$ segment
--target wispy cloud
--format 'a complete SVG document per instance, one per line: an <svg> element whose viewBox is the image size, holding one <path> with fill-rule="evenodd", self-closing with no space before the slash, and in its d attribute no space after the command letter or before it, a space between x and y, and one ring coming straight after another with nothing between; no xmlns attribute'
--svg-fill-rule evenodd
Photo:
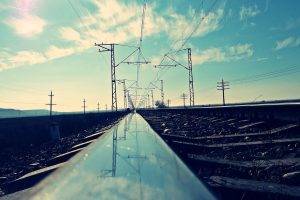
<svg viewBox="0 0 300 200"><path fill-rule="evenodd" d="M255 59L259 62L262 62L268 60L268 58L266 57L262 57Z"/></svg>
<svg viewBox="0 0 300 200"><path fill-rule="evenodd" d="M13 3L9 4L9 3L4 5L0 3L0 10L10 10L10 16L3 20L3 23L7 25L13 29L16 34L22 37L28 38L31 37L41 34L44 30L47 24L46 20L34 14L34 10L38 3L38 1L36 0L31 0L29 1L14 1Z"/></svg>
<svg viewBox="0 0 300 200"><path fill-rule="evenodd" d="M137 39L140 35L140 30L142 9L140 5L135 2L126 5L124 2L113 0L105 0L101 1L93 1L99 11L92 15L89 13L82 18L81 27L86 26L83 30L84 34L91 36L93 40L99 41L99 40L103 41L119 40L116 42L125 42L130 40ZM224 3L220 8L215 11L212 11L208 13L201 12L197 13L192 9L185 15L176 12L170 7L165 13L157 13L155 9L157 4L151 3L147 4L144 31L144 37L163 32L167 33L172 41L182 39L183 33L188 34L199 22L201 22L197 30L193 35L193 37L201 37L206 35L209 33L217 30L221 27L220 22L223 16L224 10Z"/></svg>
<svg viewBox="0 0 300 200"><path fill-rule="evenodd" d="M267 12L269 8L269 4L270 2L269 1L271 0L266 0L265 9L264 7L264 12Z"/></svg>
<svg viewBox="0 0 300 200"><path fill-rule="evenodd" d="M75 12L79 12L81 19L76 20L73 25L64 27L59 27L58 32L61 42L70 42L69 46L60 47L58 46L49 46L44 52L26 51L8 54L1 63L1 68L16 67L16 66L29 65L46 62L53 59L60 58L81 52L92 47L95 42L105 42L126 43L132 41L137 42L140 35L140 31L142 10L141 5L136 2L126 3L122 1L112 0L101 0L103 1L91 0L96 9L93 13L88 10L79 4L75 5ZM185 35L191 32L196 25L201 22L193 37L202 37L214 31L218 30L221 26L220 22L224 13L224 4L216 10L205 14L203 10L196 14L194 9L190 8L189 12L185 15L177 13L171 7L164 13L157 13L156 7L157 3L149 3L147 6L145 20L144 37L152 36L159 33L164 33L173 41L182 39L182 32L177 30L184 30ZM47 23L47 22L38 16L26 14L16 18L9 18L6 24L12 27L18 35L25 37L31 37L42 33ZM29 55L28 59L20 56L25 54Z"/></svg>
<svg viewBox="0 0 300 200"><path fill-rule="evenodd" d="M282 40L276 41L276 45L275 50L278 50L290 47L296 47L300 45L300 37L289 37L287 38Z"/></svg>
<svg viewBox="0 0 300 200"><path fill-rule="evenodd" d="M257 5L255 5L253 6L248 7L242 6L240 11L239 13L241 22L242 21L245 20L249 18L255 17L256 16L260 13L262 12L259 10Z"/></svg>
<svg viewBox="0 0 300 200"><path fill-rule="evenodd" d="M46 57L41 53L34 51L20 51L16 53L2 52L1 52L0 56L3 56L4 53L4 57L1 58L2 62L2 66L0 69L1 70L8 68L12 68L17 67L23 65L32 65L42 63L46 61Z"/></svg>
<svg viewBox="0 0 300 200"><path fill-rule="evenodd" d="M221 26L220 22L223 17L224 13L224 8L220 8L214 12L204 13L203 11L198 14L193 12L195 12L195 10L194 10L187 15L183 15L176 13L172 10L166 13L169 17L170 15L170 19L166 20L166 24L167 28L165 31L168 33L172 40L186 39L182 36L188 35L193 31L195 27L199 27L197 29L192 36L195 37L202 37L206 35L219 29ZM200 25L199 23L200 20Z"/></svg>
<svg viewBox="0 0 300 200"><path fill-rule="evenodd" d="M49 60L50 60L63 57L73 54L75 51L76 53L76 49L72 48L62 48L55 46L50 46L46 52L45 53L45 57Z"/></svg>
<svg viewBox="0 0 300 200"><path fill-rule="evenodd" d="M6 52L4 51L0 52L0 71L6 69L13 68L21 66L26 66L45 63L51 60L60 58L74 54L74 53L82 51L82 49L74 47L58 47L53 45L49 47L43 52L31 51L20 51L15 53L11 52Z"/></svg>
<svg viewBox="0 0 300 200"><path fill-rule="evenodd" d="M285 23L278 26L272 27L269 29L272 31L289 31L295 29L299 29L300 27L300 18L289 18L291 19L287 19L283 22Z"/></svg>
<svg viewBox="0 0 300 200"><path fill-rule="evenodd" d="M61 38L65 40L78 42L81 41L81 37L79 32L70 27L64 27L59 30Z"/></svg>
<svg viewBox="0 0 300 200"><path fill-rule="evenodd" d="M196 64L200 65L209 62L224 62L229 61L238 60L250 57L253 55L254 51L251 44L240 44L232 46L231 46L227 48L215 48L215 47L204 50L202 53L194 54L193 57L193 63Z"/></svg>
<svg viewBox="0 0 300 200"><path fill-rule="evenodd" d="M287 21L285 26L285 30L290 30L295 29L300 27L300 18L296 18L298 19L291 19Z"/></svg>
<svg viewBox="0 0 300 200"><path fill-rule="evenodd" d="M41 33L42 33L46 25L47 24L45 20L35 15L26 14L16 17L11 17L5 20L4 22L14 30L16 34L17 34L23 37L32 37Z"/></svg>

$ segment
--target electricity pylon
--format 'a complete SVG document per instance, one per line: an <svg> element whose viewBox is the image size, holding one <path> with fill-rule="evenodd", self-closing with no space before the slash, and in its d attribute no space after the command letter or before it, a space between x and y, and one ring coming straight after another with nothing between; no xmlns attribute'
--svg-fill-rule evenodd
<svg viewBox="0 0 300 200"><path fill-rule="evenodd" d="M156 88L157 89L160 91L161 101L163 104L164 102L164 81L162 80L160 80L160 87L159 87L151 82L150 85L152 85L154 88L147 88L150 89L155 89Z"/></svg>
<svg viewBox="0 0 300 200"><path fill-rule="evenodd" d="M112 95L112 106L111 106L113 111L117 111L118 110L117 101L117 88L116 81L117 83L116 74L116 68L122 64L147 64L151 62L147 61L146 60L143 56L144 61L128 61L129 58L133 56L136 52L140 52L140 47L138 47L126 45L111 43L103 43L99 44L95 43L96 44L94 45L99 47L99 52L110 52L111 60L111 75ZM120 62L118 63L116 63L115 58L115 46L118 46L125 46L133 48L136 48L131 53Z"/></svg>
<svg viewBox="0 0 300 200"><path fill-rule="evenodd" d="M111 62L111 77L112 95L112 104L111 106L112 110L118 111L117 110L117 100L116 83L116 72L115 53L114 48L115 50L115 44L111 43L107 44L101 43L102 44L98 44L94 43L96 44L94 45L99 47L99 52L110 52Z"/></svg>
<svg viewBox="0 0 300 200"><path fill-rule="evenodd" d="M180 66L187 70L188 70L188 75L189 83L188 81L189 89L189 96L190 106L194 106L194 84L193 80L192 65L192 57L191 48L185 48L187 49L182 49L178 51L177 51L173 53L178 53L178 52L187 50L188 58L188 66L186 66L182 64L178 61L174 59L174 58L169 55L171 54L166 54L164 58L167 58L173 62L175 64L163 64L155 65L154 67L158 68L161 67L175 67Z"/></svg>

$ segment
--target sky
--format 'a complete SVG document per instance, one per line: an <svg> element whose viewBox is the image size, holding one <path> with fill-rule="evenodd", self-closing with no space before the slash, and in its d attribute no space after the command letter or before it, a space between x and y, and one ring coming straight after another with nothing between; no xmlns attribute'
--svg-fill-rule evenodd
<svg viewBox="0 0 300 200"><path fill-rule="evenodd" d="M187 65L187 51L175 51L191 47L195 94L195 104L213 104L222 102L221 92L217 90L217 82L223 79L229 82L230 88L225 91L226 102L233 103L265 100L292 99L300 98L300 57L300 1L290 0L232 0L228 1L216 0L167 0L165 1L146 1L145 20L143 33L142 50L144 57L152 63L141 65L139 76L140 87L147 87L157 76L164 81L165 100L170 99L172 105L182 105L181 94L188 93L188 71L180 66L161 69L155 67L167 52L171 52L170 56L185 66ZM111 106L110 56L108 52L99 52L94 43L114 43L138 46L139 43L143 5L144 1L140 0L29 0L0 0L0 107L20 109L47 109L48 95L53 90L56 111L82 111L82 101L86 98L88 111L95 111L99 101L101 110ZM136 79L136 66L123 63L117 67L116 75L118 79L128 79L127 87ZM116 64L133 51L133 47L115 46ZM123 107L122 85L118 84L118 106ZM154 99L160 99L159 90L154 90ZM132 55L128 61L136 61L137 55ZM175 64L168 59L161 64ZM147 92L141 91L141 95Z"/></svg>

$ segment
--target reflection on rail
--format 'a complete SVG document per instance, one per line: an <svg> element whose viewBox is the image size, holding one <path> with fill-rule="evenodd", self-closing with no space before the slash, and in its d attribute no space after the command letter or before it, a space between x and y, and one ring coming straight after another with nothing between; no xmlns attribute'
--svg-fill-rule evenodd
<svg viewBox="0 0 300 200"><path fill-rule="evenodd" d="M207 189L182 162L177 156L149 126L142 117L137 114L131 114L124 119L83 152L73 158L68 165L58 171L46 179L34 189L31 198L36 199L141 199L214 199L214 196Z"/></svg>

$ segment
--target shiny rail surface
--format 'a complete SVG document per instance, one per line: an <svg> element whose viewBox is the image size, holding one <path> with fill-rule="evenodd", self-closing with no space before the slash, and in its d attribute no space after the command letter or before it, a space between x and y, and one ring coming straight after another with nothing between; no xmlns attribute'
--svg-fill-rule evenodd
<svg viewBox="0 0 300 200"><path fill-rule="evenodd" d="M103 135L95 142L73 158L67 165L48 177L35 187L28 198L33 199L216 199L202 182L195 176L177 156L165 143L150 127L144 119L139 114L130 114L117 125Z"/></svg>

